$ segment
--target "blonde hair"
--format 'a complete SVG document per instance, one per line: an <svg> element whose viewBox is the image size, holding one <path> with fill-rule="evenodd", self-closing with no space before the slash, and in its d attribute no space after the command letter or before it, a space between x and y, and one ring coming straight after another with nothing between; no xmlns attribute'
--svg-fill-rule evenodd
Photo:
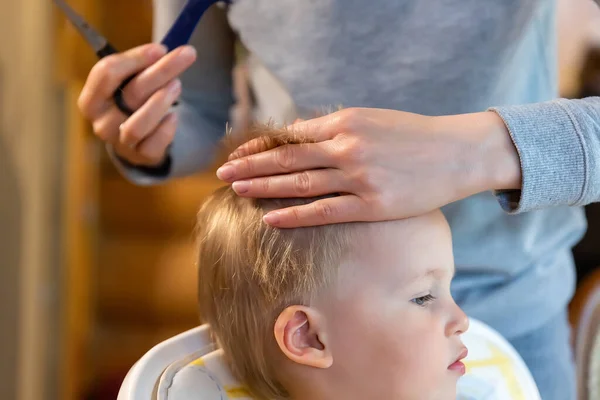
<svg viewBox="0 0 600 400"><path fill-rule="evenodd" d="M246 384L255 398L266 399L288 398L289 394L279 381L274 365L279 356L273 330L276 319L285 308L291 305L310 305L312 299L331 286L340 264L350 248L350 224L343 224L291 229L272 228L261 221L266 211L312 202L317 199L251 199L237 196L229 185L219 189L204 202L198 214L197 223L198 253L198 287L200 314L204 322L209 322L219 344L223 348L234 375ZM287 143L300 142L285 131L262 125L249 132L249 137L261 137L264 148L272 148Z"/></svg>

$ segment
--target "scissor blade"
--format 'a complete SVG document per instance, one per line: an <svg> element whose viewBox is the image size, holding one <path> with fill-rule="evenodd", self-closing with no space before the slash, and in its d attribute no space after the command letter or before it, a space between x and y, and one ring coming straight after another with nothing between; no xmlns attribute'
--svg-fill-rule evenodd
<svg viewBox="0 0 600 400"><path fill-rule="evenodd" d="M54 0L55 4L59 7L74 26L97 53L107 45L107 40L96 31L78 14L63 0Z"/></svg>

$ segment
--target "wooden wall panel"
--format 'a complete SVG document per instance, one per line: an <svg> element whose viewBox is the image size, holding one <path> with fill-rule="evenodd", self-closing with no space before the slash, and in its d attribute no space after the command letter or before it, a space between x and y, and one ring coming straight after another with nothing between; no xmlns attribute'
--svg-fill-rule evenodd
<svg viewBox="0 0 600 400"><path fill-rule="evenodd" d="M559 74L560 92L562 96L573 96L577 94L580 88L579 73L590 44L600 44L600 9L594 1L588 0L558 0L558 11L559 15L558 22L559 52Z"/></svg>
<svg viewBox="0 0 600 400"><path fill-rule="evenodd" d="M61 369L61 400L74 400L79 398L87 383L93 379L91 369L81 367L90 364L89 352L90 340L94 327L93 309L95 289L90 277L96 267L98 224L97 218L98 184L98 155L101 150L99 144L88 132L88 125L73 105L76 101L82 86L75 81L68 84L67 95L67 111L65 165L64 175L65 179L65 201L63 211L64 234L63 301L62 356Z"/></svg>
<svg viewBox="0 0 600 400"><path fill-rule="evenodd" d="M197 320L196 293L196 276L192 243L185 240L166 240L149 236L137 235L133 236L112 236L104 240L99 263L98 282L98 317L105 323L124 324L167 325L172 323L179 324Z"/></svg>
<svg viewBox="0 0 600 400"><path fill-rule="evenodd" d="M167 184L154 187L137 187L126 181L121 176L107 177L101 181L101 189L100 210L103 230L104 234L132 234L142 230L149 234L171 236L175 235L190 236L195 223L195 216L202 199L224 184L211 172L197 177L176 180Z"/></svg>

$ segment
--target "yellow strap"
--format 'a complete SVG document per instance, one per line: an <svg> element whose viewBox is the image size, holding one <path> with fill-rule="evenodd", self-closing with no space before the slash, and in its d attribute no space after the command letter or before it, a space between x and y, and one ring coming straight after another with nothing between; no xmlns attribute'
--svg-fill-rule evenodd
<svg viewBox="0 0 600 400"><path fill-rule="evenodd" d="M505 381L508 386L511 397L512 400L526 400L522 389L518 384L518 380L514 373L514 368L512 362L512 360L496 347L492 345L490 345L492 356L489 358L481 360L477 360L471 361L465 360L465 365L468 374L473 368L492 367L497 367L500 371Z"/></svg>
<svg viewBox="0 0 600 400"><path fill-rule="evenodd" d="M225 386L225 390L227 394L230 399L248 398L252 398L249 392L243 387L231 387Z"/></svg>
<svg viewBox="0 0 600 400"><path fill-rule="evenodd" d="M202 357L191 362L190 365L205 367L205 363Z"/></svg>

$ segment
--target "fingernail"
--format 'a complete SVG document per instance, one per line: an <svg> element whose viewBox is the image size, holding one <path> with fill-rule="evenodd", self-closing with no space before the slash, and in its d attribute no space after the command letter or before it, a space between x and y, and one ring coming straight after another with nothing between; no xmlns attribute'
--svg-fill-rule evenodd
<svg viewBox="0 0 600 400"><path fill-rule="evenodd" d="M243 194L249 191L250 185L251 185L249 181L237 181L232 184L232 186L233 190L238 194Z"/></svg>
<svg viewBox="0 0 600 400"><path fill-rule="evenodd" d="M272 212L267 214L263 217L263 221L267 224L272 225L277 225L280 221L280 216L278 212Z"/></svg>
<svg viewBox="0 0 600 400"><path fill-rule="evenodd" d="M231 166L227 165L219 168L216 173L217 177L222 180L228 180L234 177L234 168Z"/></svg>
<svg viewBox="0 0 600 400"><path fill-rule="evenodd" d="M189 46L185 46L180 52L179 56L185 59L190 59L195 57L196 55L196 51L194 47Z"/></svg>

